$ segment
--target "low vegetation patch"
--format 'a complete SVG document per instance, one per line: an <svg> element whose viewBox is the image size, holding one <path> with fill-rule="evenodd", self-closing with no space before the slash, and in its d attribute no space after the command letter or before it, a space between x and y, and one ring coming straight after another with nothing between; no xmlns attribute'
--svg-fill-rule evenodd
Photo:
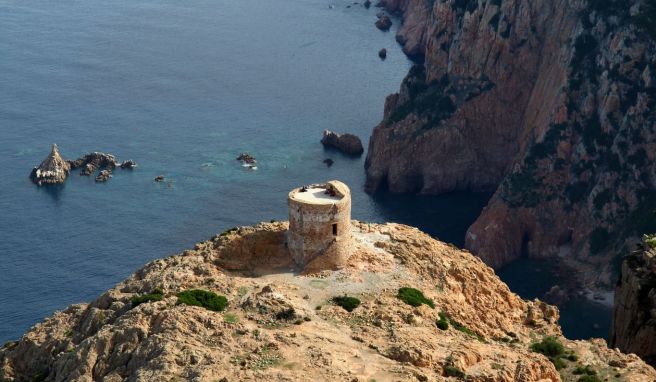
<svg viewBox="0 0 656 382"><path fill-rule="evenodd" d="M441 330L447 330L449 326L449 321L445 314L442 312L440 312L439 315L440 319L436 321L436 326Z"/></svg>
<svg viewBox="0 0 656 382"><path fill-rule="evenodd" d="M238 318L235 314L229 313L228 313L224 315L224 320L225 322L230 324L234 324L238 322Z"/></svg>
<svg viewBox="0 0 656 382"><path fill-rule="evenodd" d="M595 375L584 375L577 380L577 382L602 382L602 380Z"/></svg>
<svg viewBox="0 0 656 382"><path fill-rule="evenodd" d="M574 369L572 373L576 375L595 375L598 373L588 365L585 366L578 366Z"/></svg>
<svg viewBox="0 0 656 382"><path fill-rule="evenodd" d="M228 303L226 297L215 294L215 293L203 290L193 289L181 292L177 294L178 302L183 304L202 307L212 311L222 311L227 307Z"/></svg>
<svg viewBox="0 0 656 382"><path fill-rule="evenodd" d="M346 311L351 312L358 307L361 303L361 301L357 298L348 296L344 295L346 296L335 297L332 299L333 303L341 307L346 310Z"/></svg>
<svg viewBox="0 0 656 382"><path fill-rule="evenodd" d="M131 302L133 308L141 304L150 302L161 301L164 296L162 289L156 289L151 292L152 293L132 297Z"/></svg>
<svg viewBox="0 0 656 382"><path fill-rule="evenodd" d="M452 365L446 365L444 369L444 376L448 377L463 378L465 377L465 372L460 369Z"/></svg>
<svg viewBox="0 0 656 382"><path fill-rule="evenodd" d="M558 371L568 366L564 363L564 359L578 359L574 353L566 354L566 350L564 346L557 338L550 336L546 336L539 342L533 343L531 346L531 350L544 355L549 358Z"/></svg>
<svg viewBox="0 0 656 382"><path fill-rule="evenodd" d="M407 287L403 287L398 290L397 298L410 305L414 307L422 306L420 305L424 304L430 306L431 308L435 308L434 301L424 296L422 292L414 288Z"/></svg>

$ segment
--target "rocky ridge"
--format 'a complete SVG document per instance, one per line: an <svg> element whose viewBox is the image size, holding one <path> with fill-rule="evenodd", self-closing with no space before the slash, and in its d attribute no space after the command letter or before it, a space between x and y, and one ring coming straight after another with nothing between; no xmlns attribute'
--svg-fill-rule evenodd
<svg viewBox="0 0 656 382"><path fill-rule="evenodd" d="M285 246L286 221L231 229L176 256L155 260L89 304L77 304L55 314L26 333L19 341L9 342L0 349L0 381L175 381L255 381L305 380L326 381L434 381L463 379L470 381L576 381L575 367L589 366L599 377L622 381L654 381L656 371L634 355L626 355L606 347L604 340L570 341L562 337L558 323L558 309L538 301L524 301L510 291L487 266L471 254L435 240L414 228L395 224L379 225L353 222L355 248L344 269L305 275L293 270L291 258ZM228 310L218 312L180 303L176 295L187 289L209 290L228 297ZM559 372L546 356L531 351L531 344L551 335L563 343L569 353ZM399 287L416 287L434 302L434 309L426 305L410 306L396 297ZM362 304L350 312L332 303L332 298L346 295L360 298Z"/></svg>
<svg viewBox="0 0 656 382"><path fill-rule="evenodd" d="M656 9L653 0L606 1L588 0L439 0L382 0L388 11L401 13L403 20L397 38L406 53L420 58L422 63L411 70L397 94L390 95L385 102L384 120L373 130L366 162L368 191L385 187L391 191L437 194L458 190L495 191L485 210L467 232L466 247L496 268L522 256L563 258L580 270L585 282L611 287L618 272L621 256L643 232L656 232L649 211L656 209L655 176L656 49L653 39L653 24L646 15Z"/></svg>

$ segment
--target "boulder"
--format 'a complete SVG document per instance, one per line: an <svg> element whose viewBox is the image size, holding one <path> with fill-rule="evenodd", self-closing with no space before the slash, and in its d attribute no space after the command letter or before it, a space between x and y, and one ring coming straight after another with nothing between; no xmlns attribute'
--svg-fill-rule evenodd
<svg viewBox="0 0 656 382"><path fill-rule="evenodd" d="M375 26L379 29L383 31L387 31L391 28L392 24L392 22L388 15L383 15L375 22Z"/></svg>
<svg viewBox="0 0 656 382"><path fill-rule="evenodd" d="M84 155L81 157L73 161L68 161L72 170L73 169L83 167L80 174L88 176L94 173L98 169L105 169L112 170L118 166L118 164L114 155L100 152L93 152Z"/></svg>
<svg viewBox="0 0 656 382"><path fill-rule="evenodd" d="M112 174L111 170L102 170L95 179L96 182L105 182L109 180L112 176Z"/></svg>
<svg viewBox="0 0 656 382"><path fill-rule="evenodd" d="M385 48L382 48L379 52L378 54L380 58L380 59L385 60L387 56L387 52Z"/></svg>
<svg viewBox="0 0 656 382"><path fill-rule="evenodd" d="M241 153L236 159L236 160L240 161L244 164L253 165L257 163L256 158L249 154L250 153L243 152L245 153Z"/></svg>
<svg viewBox="0 0 656 382"><path fill-rule="evenodd" d="M33 168L30 178L38 185L49 184L63 184L71 170L70 164L63 159L59 153L57 145L53 144L51 152L45 160L43 160L39 166Z"/></svg>
<svg viewBox="0 0 656 382"><path fill-rule="evenodd" d="M360 138L355 135L347 133L345 134L340 134L333 132L329 130L325 130L321 142L324 146L331 147L335 148L347 154L352 155L361 155L364 151Z"/></svg>
<svg viewBox="0 0 656 382"><path fill-rule="evenodd" d="M166 179L165 178L163 175L159 175L154 178L154 181L158 182L162 182Z"/></svg>
<svg viewBox="0 0 656 382"><path fill-rule="evenodd" d="M128 160L126 160L121 163L120 166L123 169L132 169L136 167L137 165L135 161L130 159Z"/></svg>
<svg viewBox="0 0 656 382"><path fill-rule="evenodd" d="M364 3L364 7L367 9L369 9L371 5L372 4L370 0L366 0Z"/></svg>
<svg viewBox="0 0 656 382"><path fill-rule="evenodd" d="M331 167L334 163L334 161L332 159L328 158L323 160L323 163L326 164L327 167Z"/></svg>

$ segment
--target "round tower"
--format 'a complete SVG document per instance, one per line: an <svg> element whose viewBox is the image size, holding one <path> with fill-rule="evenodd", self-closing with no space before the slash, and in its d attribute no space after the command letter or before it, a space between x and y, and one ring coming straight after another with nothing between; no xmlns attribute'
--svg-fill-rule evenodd
<svg viewBox="0 0 656 382"><path fill-rule="evenodd" d="M323 184L315 184L294 189L288 195L289 215L289 229L287 235L287 244L296 264L307 270L338 269L344 265L350 254L352 236L351 227L351 196L349 188L342 182L334 180Z"/></svg>

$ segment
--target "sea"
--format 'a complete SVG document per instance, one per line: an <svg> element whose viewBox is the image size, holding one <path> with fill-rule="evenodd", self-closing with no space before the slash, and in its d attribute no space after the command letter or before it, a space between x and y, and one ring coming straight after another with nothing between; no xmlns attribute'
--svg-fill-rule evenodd
<svg viewBox="0 0 656 382"><path fill-rule="evenodd" d="M153 259L175 254L230 227L287 218L286 195L292 187L338 178L352 187L354 219L375 222L393 221L413 225L444 241L462 245L467 226L475 220L491 194L455 193L436 197L364 193L364 157L353 158L325 148L319 143L324 130L356 133L367 144L372 128L382 119L384 96L396 91L412 63L394 40L399 19L388 33L373 27L379 9L341 0L0 0L0 343L19 338L28 328L69 304L90 301ZM117 169L106 184L72 173L64 186L38 187L27 176L46 156L55 142L66 159L74 159L87 152L100 151L139 163L134 171ZM511 287L529 296L544 285L523 289L527 283L516 277L535 266L529 263L505 276ZM243 151L257 157L257 170L247 169L234 159ZM588 338L590 333L572 326L564 332L575 338ZM387 60L377 57L380 48L387 48ZM165 182L153 182L157 175L164 175ZM331 168L322 162L329 158L335 161ZM606 336L607 324L597 334Z"/></svg>

